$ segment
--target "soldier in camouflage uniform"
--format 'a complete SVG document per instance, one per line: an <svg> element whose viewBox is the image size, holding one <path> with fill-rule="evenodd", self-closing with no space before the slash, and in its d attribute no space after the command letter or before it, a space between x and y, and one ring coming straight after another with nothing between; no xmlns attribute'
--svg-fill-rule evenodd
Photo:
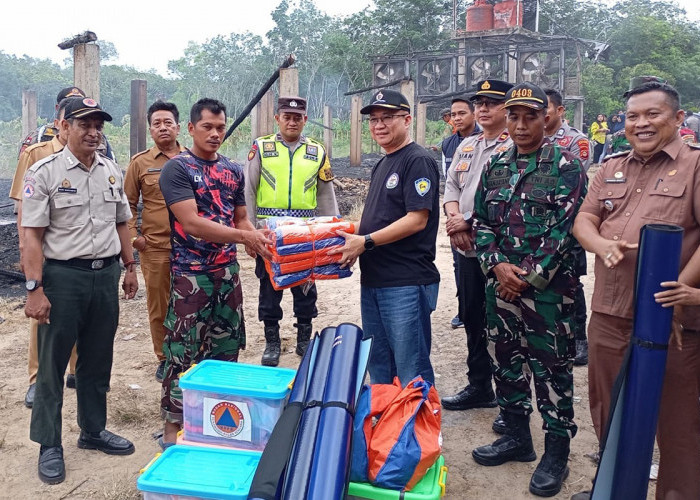
<svg viewBox="0 0 700 500"><path fill-rule="evenodd" d="M244 179L242 166L217 153L226 130L226 108L220 101L202 98L192 107L188 130L193 139L193 146L166 162L161 172L159 184L169 212L171 235L171 286L170 301L164 323L165 331L163 350L166 360L162 385L161 414L165 420L163 445L174 442L182 423L182 395L177 378L193 364L208 358L230 361L237 361L239 349L245 346L245 330L236 243L244 243L249 254L271 257L264 245L271 244L264 231L256 231L248 218L244 194Z"/></svg>
<svg viewBox="0 0 700 500"><path fill-rule="evenodd" d="M487 323L498 401L507 424L506 434L492 444L475 449L472 454L477 463L492 466L511 461L532 461L536 459L529 428L529 415L532 409L528 378L523 373L524 364L528 365L534 377L538 408L544 420L545 452L530 482L530 492L542 496L552 496L559 492L568 472L569 442L578 430L574 422L572 360L574 349L572 325L573 305L577 280L573 248L575 241L571 234L573 220L587 188L579 159L545 139L547 97L541 89L529 83L523 83L508 91L506 105L508 112L507 126L515 147L490 159L483 173L475 198L474 226L476 231L476 252L487 280L486 299Z"/></svg>

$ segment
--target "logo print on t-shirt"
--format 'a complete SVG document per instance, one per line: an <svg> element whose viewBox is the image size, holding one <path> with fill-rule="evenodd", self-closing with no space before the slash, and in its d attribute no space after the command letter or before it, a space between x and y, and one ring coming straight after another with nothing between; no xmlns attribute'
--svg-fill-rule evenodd
<svg viewBox="0 0 700 500"><path fill-rule="evenodd" d="M430 179L425 178L421 178L415 181L415 188L417 192L420 196L425 196L429 192L431 185Z"/></svg>
<svg viewBox="0 0 700 500"><path fill-rule="evenodd" d="M234 437L241 433L245 425L245 420L242 412L236 405L230 402L222 401L214 406L210 413L210 421L213 429L223 437L230 438Z"/></svg>
<svg viewBox="0 0 700 500"><path fill-rule="evenodd" d="M386 188L389 189L393 189L397 186L399 181L399 177L397 173L393 173L387 180L386 184Z"/></svg>

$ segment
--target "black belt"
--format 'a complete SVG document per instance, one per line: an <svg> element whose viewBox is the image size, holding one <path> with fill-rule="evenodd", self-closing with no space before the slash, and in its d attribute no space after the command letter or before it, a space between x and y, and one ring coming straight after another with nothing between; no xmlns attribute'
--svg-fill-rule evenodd
<svg viewBox="0 0 700 500"><path fill-rule="evenodd" d="M98 259L85 259L75 258L66 260L50 259L46 259L47 264L48 263L91 270L101 270L119 261L119 255Z"/></svg>

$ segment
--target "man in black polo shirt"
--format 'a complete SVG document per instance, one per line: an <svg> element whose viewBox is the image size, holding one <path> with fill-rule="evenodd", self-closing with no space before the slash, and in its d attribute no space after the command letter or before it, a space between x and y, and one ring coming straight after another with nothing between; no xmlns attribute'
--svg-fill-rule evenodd
<svg viewBox="0 0 700 500"><path fill-rule="evenodd" d="M369 127L373 138L387 153L373 168L369 190L357 235L344 234L346 242L342 249L344 266L351 266L360 256L362 322L365 335L374 337L369 363L369 370L372 383L391 383L396 375L404 386L417 375L434 384L434 375L429 357L431 345L430 315L436 307L440 276L434 263L439 216L439 172L437 164L426 151L411 140L409 130L412 120L408 101L401 93L391 90L381 90L372 97L370 104L362 109L361 114L370 114Z"/></svg>

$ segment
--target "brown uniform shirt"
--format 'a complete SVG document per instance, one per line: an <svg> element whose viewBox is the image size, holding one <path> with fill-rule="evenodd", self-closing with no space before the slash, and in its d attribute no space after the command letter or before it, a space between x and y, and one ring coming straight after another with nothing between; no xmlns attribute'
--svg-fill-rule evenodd
<svg viewBox="0 0 700 500"><path fill-rule="evenodd" d="M9 198L16 200L21 201L22 197L22 190L24 186L24 177L28 168L38 161L60 151L64 148L63 144L57 139L59 138L54 136L52 140L33 144L25 149L21 152L9 194Z"/></svg>
<svg viewBox="0 0 700 500"><path fill-rule="evenodd" d="M141 195L143 206L140 234L144 236L148 247L170 249L170 226L167 208L159 186L159 180L162 168L169 159L156 145L133 156L128 167L125 179L124 189L133 215L128 224L132 238L138 237L138 217L137 206ZM184 151L183 147L178 143L179 151Z"/></svg>
<svg viewBox="0 0 700 500"><path fill-rule="evenodd" d="M690 148L677 137L646 163L632 152L612 157L605 161L592 183L580 211L592 214L600 218L599 231L602 237L613 240L624 240L630 243L639 243L640 228L645 224L660 223L677 225L684 228L681 261L681 270L700 245L700 149ZM624 260L612 269L606 268L600 258L596 257L595 268L595 283L591 307L593 311L625 318L633 318L634 296L634 283L637 255L637 250L626 250ZM687 329L700 330L700 307L685 307L681 322Z"/></svg>

